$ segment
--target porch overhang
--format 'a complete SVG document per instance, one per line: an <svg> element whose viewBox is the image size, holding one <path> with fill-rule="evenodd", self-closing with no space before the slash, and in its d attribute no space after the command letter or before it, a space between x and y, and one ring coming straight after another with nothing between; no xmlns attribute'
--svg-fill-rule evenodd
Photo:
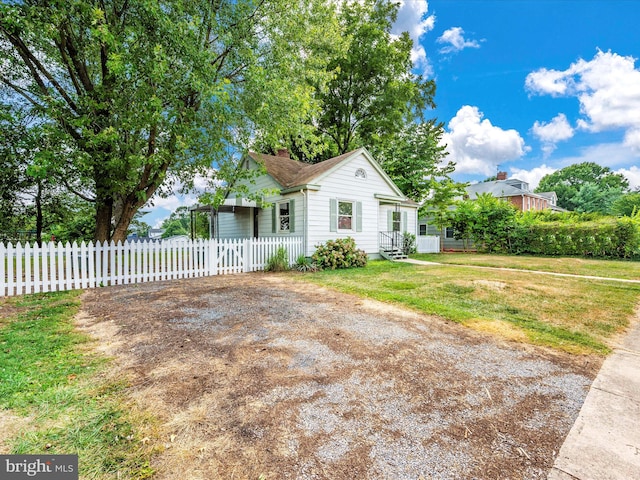
<svg viewBox="0 0 640 480"><path fill-rule="evenodd" d="M302 190L313 191L317 191L321 189L320 185L314 184L304 184L296 186L281 190L281 194L283 195L291 193L296 193Z"/></svg>
<svg viewBox="0 0 640 480"><path fill-rule="evenodd" d="M398 204L406 202L407 198L392 195L382 194L374 194L374 197L384 203L393 204Z"/></svg>

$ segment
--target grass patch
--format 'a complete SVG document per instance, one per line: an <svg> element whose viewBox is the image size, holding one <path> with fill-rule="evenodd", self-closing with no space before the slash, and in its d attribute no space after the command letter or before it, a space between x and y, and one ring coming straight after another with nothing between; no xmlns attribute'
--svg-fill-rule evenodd
<svg viewBox="0 0 640 480"><path fill-rule="evenodd" d="M546 257L506 255L469 253L442 253L440 254L416 254L410 256L416 259L454 265L471 265L541 271L612 278L640 280L640 262L629 260L617 260L589 259L577 257Z"/></svg>
<svg viewBox="0 0 640 480"><path fill-rule="evenodd" d="M28 425L15 437L2 440L12 454L78 454L80 475L85 478L148 478L152 473L149 463L152 452L139 439L143 429L153 422L126 406L124 391L127 383L110 381L104 375L109 364L104 358L91 354L88 345L89 339L74 328L73 319L79 308L79 291L38 294L6 299L0 304L1 310L9 313L0 325L0 408L15 416L29 417Z"/></svg>
<svg viewBox="0 0 640 480"><path fill-rule="evenodd" d="M640 298L640 285L562 277L534 276L524 272L471 269L453 265L422 266L384 261L372 261L364 268L339 271L326 271L295 277L303 280L382 301L394 303L511 339L554 348L574 353L590 353L605 354L609 352L611 338L626 328Z"/></svg>

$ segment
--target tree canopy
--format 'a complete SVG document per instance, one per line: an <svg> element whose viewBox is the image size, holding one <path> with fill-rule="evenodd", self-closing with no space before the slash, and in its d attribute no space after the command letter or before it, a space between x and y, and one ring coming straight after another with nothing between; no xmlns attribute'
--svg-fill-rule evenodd
<svg viewBox="0 0 640 480"><path fill-rule="evenodd" d="M617 198L611 205L611 212L613 215L624 216L628 216L630 217L634 215L640 214L640 191L627 193Z"/></svg>
<svg viewBox="0 0 640 480"><path fill-rule="evenodd" d="M446 147L440 142L444 132L443 125L432 120L424 123L409 123L402 127L391 142L375 144L372 148L372 152L385 171L405 195L419 203L423 203L423 215L428 209L430 215L436 215L445 214L455 197L462 195L465 185L453 181L447 176L455 171L455 163L446 161Z"/></svg>
<svg viewBox="0 0 640 480"><path fill-rule="evenodd" d="M156 192L167 192L175 180L188 187L196 172L231 161L234 153L242 150L257 131L266 139L305 129L303 122L313 104L311 83L321 83L326 71L320 57L305 54L306 49L332 40L332 10L320 1L302 2L247 0L224 2L163 0L155 3L142 0L30 0L0 4L0 101L11 108L29 109L53 142L49 155L39 155L39 168L64 182L69 190L95 205L96 240L123 240L133 216Z"/></svg>
<svg viewBox="0 0 640 480"><path fill-rule="evenodd" d="M609 167L604 167L592 162L584 162L566 167L543 177L535 191L540 192L555 191L558 198L557 205L570 211L610 213L611 207L615 200L628 190L629 182L623 175L612 172Z"/></svg>
<svg viewBox="0 0 640 480"><path fill-rule="evenodd" d="M331 76L327 84L314 79L310 79L318 106L309 117L309 124L315 127L305 136L295 132L282 138L277 145L261 142L259 149L275 151L278 147L286 146L297 159L314 163L364 146L372 150L382 143L390 143L410 123L423 120L423 114L426 109L434 107L435 84L434 80L426 80L414 73L411 55L413 44L407 32L397 36L390 34L399 6L388 0L369 0L357 1L343 0L338 3L337 14L338 22L337 31L344 42L334 42L329 47L325 44L311 51L314 56L327 58L326 72Z"/></svg>
<svg viewBox="0 0 640 480"><path fill-rule="evenodd" d="M192 213L188 206L180 206L165 219L160 227L164 230L162 237L167 238L174 236L181 235L191 236L192 232L192 224L191 226ZM193 212L194 228L194 233L197 238L209 238L209 217L207 213L203 212Z"/></svg>
<svg viewBox="0 0 640 480"><path fill-rule="evenodd" d="M60 184L56 178L49 176L38 167L38 162L42 155L49 155L51 151L50 139L47 130L40 124L33 122L33 117L22 110L13 110L0 104L0 208L2 212L0 219L0 241L35 241L39 243L51 237L42 238L45 232L61 240L74 239L89 239L93 237L94 226L92 221L86 218L87 204L68 193Z"/></svg>

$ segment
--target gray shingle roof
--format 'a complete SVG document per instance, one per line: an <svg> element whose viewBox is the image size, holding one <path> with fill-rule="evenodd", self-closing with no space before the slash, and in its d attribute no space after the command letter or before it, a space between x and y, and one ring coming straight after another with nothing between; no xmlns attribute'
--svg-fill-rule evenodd
<svg viewBox="0 0 640 480"><path fill-rule="evenodd" d="M480 194L485 193L489 193L493 196L498 197L521 195L526 193L531 194L528 190L524 190L508 183L505 181L491 181L489 182L485 182L469 185L466 190L471 198L475 198Z"/></svg>

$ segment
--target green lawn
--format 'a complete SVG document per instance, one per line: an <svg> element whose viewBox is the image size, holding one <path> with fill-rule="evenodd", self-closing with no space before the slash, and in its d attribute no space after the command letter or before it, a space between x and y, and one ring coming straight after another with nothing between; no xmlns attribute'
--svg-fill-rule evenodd
<svg viewBox="0 0 640 480"><path fill-rule="evenodd" d="M152 472L149 466L151 450L139 441L146 419L133 413L124 400L125 383L110 380L104 375L108 367L108 361L91 353L88 347L89 339L74 329L73 318L80 306L79 291L29 295L0 300L0 409L16 417L27 418L27 426L14 438L2 438L12 454L78 454L81 478L103 479L112 478L148 478Z"/></svg>
<svg viewBox="0 0 640 480"><path fill-rule="evenodd" d="M609 352L612 338L624 330L640 299L640 284L636 284L530 274L526 272L476 269L452 265L421 266L389 261L371 261L366 268L318 272L297 276L302 280L375 299L401 305L513 340L551 347L574 353L590 353L605 354ZM548 259L548 270L553 270L553 259ZM625 270L626 262L621 262L620 270ZM532 263L545 259L532 259ZM558 270L566 270L561 265Z"/></svg>
<svg viewBox="0 0 640 480"><path fill-rule="evenodd" d="M603 277L640 280L640 261L634 261L590 259L572 257L541 257L468 253L442 253L440 254L419 254L411 255L412 258L434 262L457 265L471 265L520 269L562 273L581 275L599 276Z"/></svg>

